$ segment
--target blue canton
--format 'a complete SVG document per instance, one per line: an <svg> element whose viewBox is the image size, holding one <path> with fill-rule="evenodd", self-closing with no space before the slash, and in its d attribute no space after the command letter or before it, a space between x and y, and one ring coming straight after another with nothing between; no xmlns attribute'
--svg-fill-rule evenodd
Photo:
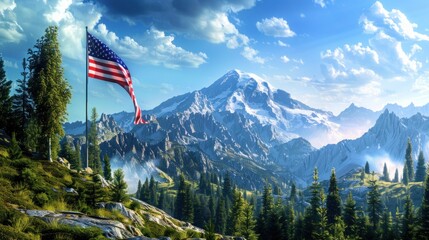
<svg viewBox="0 0 429 240"><path fill-rule="evenodd" d="M128 70L127 66L125 64L120 57L102 42L98 39L88 33L88 55L91 56L101 59L107 60L109 61L113 61L119 64L123 67Z"/></svg>

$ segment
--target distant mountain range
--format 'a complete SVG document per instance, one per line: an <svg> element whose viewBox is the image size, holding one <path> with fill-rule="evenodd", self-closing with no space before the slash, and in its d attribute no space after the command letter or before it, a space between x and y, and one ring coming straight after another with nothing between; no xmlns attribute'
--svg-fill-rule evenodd
<svg viewBox="0 0 429 240"><path fill-rule="evenodd" d="M292 178L305 183L316 165L319 169L323 180L334 166L340 175L361 166L368 160L375 168L380 164L376 154L385 155L395 163L400 165L407 138L411 137L416 146L424 146L426 135L420 132L425 126L426 118L419 114L407 120L398 117L409 117L419 112L429 115L429 105L418 107L411 105L404 108L397 105L386 105L383 111L375 112L352 104L337 116L329 112L310 107L299 101L292 98L289 93L280 89L276 89L256 75L234 70L226 74L206 88L174 97L162 103L157 107L143 113L151 120L150 124L136 126L132 124L134 113L123 112L110 115L103 115L98 123L99 137L102 151L116 159L118 165L133 169L144 169L135 166L143 166L152 161L157 162L147 174L163 171L173 175L183 171L193 178L197 178L201 172L212 171L220 173L229 171L236 183L251 189L262 186L265 179L281 183ZM82 121L63 125L67 134L75 137L82 136L85 128ZM414 121L420 123L419 128Z"/></svg>

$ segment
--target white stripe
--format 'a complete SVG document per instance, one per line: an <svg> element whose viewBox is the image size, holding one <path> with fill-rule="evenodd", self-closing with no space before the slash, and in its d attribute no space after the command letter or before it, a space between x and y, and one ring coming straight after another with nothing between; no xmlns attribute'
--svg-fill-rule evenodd
<svg viewBox="0 0 429 240"><path fill-rule="evenodd" d="M113 67L106 67L99 65L95 63L91 63L90 61L89 66L89 67L93 67L99 69L108 71L118 73L118 74L122 74L124 73L120 70L119 70L117 66Z"/></svg>
<svg viewBox="0 0 429 240"><path fill-rule="evenodd" d="M105 73L98 72L93 70L89 70L88 74L89 74L102 77L114 80L125 83L127 84L127 83L124 77L120 77Z"/></svg>

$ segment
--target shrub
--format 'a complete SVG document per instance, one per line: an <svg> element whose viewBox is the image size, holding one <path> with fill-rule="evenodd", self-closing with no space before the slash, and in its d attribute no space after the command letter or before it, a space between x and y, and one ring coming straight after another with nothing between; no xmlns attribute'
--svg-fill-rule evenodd
<svg viewBox="0 0 429 240"><path fill-rule="evenodd" d="M101 229L95 227L83 228L75 227L64 225L59 225L57 226L43 230L41 236L42 234L42 240L47 239L68 239L91 240L96 239L100 240L104 240L108 239L104 237Z"/></svg>
<svg viewBox="0 0 429 240"><path fill-rule="evenodd" d="M30 219L28 216L24 215L15 215L12 219L12 226L15 230L15 231L19 232L23 232L29 227L30 223Z"/></svg>
<svg viewBox="0 0 429 240"><path fill-rule="evenodd" d="M63 200L65 199L59 198L60 199L49 202L43 206L43 210L44 209L52 211L62 211L67 210L69 209L67 203Z"/></svg>
<svg viewBox="0 0 429 240"><path fill-rule="evenodd" d="M35 204L39 206L42 206L46 204L47 202L48 204L49 199L46 193L39 193L35 195L34 200Z"/></svg>
<svg viewBox="0 0 429 240"><path fill-rule="evenodd" d="M140 205L137 201L133 200L130 205L130 209L134 210L135 211L139 210L140 209Z"/></svg>
<svg viewBox="0 0 429 240"><path fill-rule="evenodd" d="M0 234L1 239L11 239L28 240L39 239L38 237L31 234L27 234L19 232L17 232L14 228L10 226L0 225L0 230L1 236Z"/></svg>
<svg viewBox="0 0 429 240"><path fill-rule="evenodd" d="M21 148L20 148L15 136L15 133L12 133L12 138L10 142L10 145L8 149L9 158L13 160L18 159L22 157L22 152Z"/></svg>

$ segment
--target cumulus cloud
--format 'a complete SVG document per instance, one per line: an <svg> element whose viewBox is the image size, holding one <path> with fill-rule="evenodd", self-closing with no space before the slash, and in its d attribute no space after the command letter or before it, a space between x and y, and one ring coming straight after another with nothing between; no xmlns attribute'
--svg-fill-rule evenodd
<svg viewBox="0 0 429 240"><path fill-rule="evenodd" d="M283 56L280 57L280 59L285 63L287 63L291 60L285 55Z"/></svg>
<svg viewBox="0 0 429 240"><path fill-rule="evenodd" d="M159 30L176 32L196 38L203 39L215 43L226 43L232 38L238 36L239 32L233 23L229 19L230 13L236 13L245 9L249 9L255 5L256 0L241 0L235 1L231 0L219 1L175 0L166 0L161 2L153 0L129 0L126 4L113 0L96 0L97 4L102 5L111 16L125 18L131 18L137 21L155 26Z"/></svg>
<svg viewBox="0 0 429 240"><path fill-rule="evenodd" d="M429 72L427 71L418 76L417 78L413 84L412 89L415 92L426 94L428 94L429 92Z"/></svg>
<svg viewBox="0 0 429 240"><path fill-rule="evenodd" d="M405 52L402 46L402 42L388 35L383 32L379 32L374 38L370 39L369 43L377 52L381 56L382 66L383 68L393 74L403 73L401 74L410 73L414 73L421 69L422 65L420 61L411 58L413 54ZM414 52L418 50L415 48Z"/></svg>
<svg viewBox="0 0 429 240"><path fill-rule="evenodd" d="M243 56L250 61L261 64L264 64L266 60L265 59L258 56L258 51L250 47L246 46L245 48L244 46L242 53L241 51L242 56Z"/></svg>
<svg viewBox="0 0 429 240"><path fill-rule="evenodd" d="M235 0L213 1L185 0L167 0L163 1L149 0L129 0L126 4L113 0L95 0L96 4L102 7L107 14L114 19L121 18L132 24L140 24L152 26L159 31L166 32L172 32L176 34L190 38L202 39L217 44L225 44L229 49L243 48L242 52L250 52L246 47L251 48L249 45L249 37L241 33L234 24L240 24L240 21L233 15L243 10L252 8L255 4L257 0ZM262 58L254 55L251 61L256 61L261 62Z"/></svg>
<svg viewBox="0 0 429 240"><path fill-rule="evenodd" d="M109 31L105 24L99 24L95 30L95 35L101 38L105 42L121 56L127 58L148 63L155 65L163 65L168 68L191 67L197 67L205 62L207 58L206 54L202 53L193 53L175 45L173 36L165 35L165 33L154 28L147 30L140 44L134 39L128 36L121 38L116 35L116 33Z"/></svg>
<svg viewBox="0 0 429 240"><path fill-rule="evenodd" d="M286 38L288 37L292 37L296 35L290 28L287 22L287 21L282 18L279 18L273 17L269 19L263 19L260 23L259 20L256 24L257 29L261 32L268 36L278 37L282 37Z"/></svg>
<svg viewBox="0 0 429 240"><path fill-rule="evenodd" d="M314 4L315 3L321 7L324 8L326 7L328 3L333 2L333 0L314 0Z"/></svg>
<svg viewBox="0 0 429 240"><path fill-rule="evenodd" d="M23 31L22 27L18 24L16 14L13 12L17 5L14 0L5 0L0 3L0 45L4 43L19 43L24 37Z"/></svg>
<svg viewBox="0 0 429 240"><path fill-rule="evenodd" d="M285 43L282 41L278 40L277 42L277 46L278 45L281 47L289 47L290 45L286 43Z"/></svg>
<svg viewBox="0 0 429 240"><path fill-rule="evenodd" d="M406 15L399 10L393 9L389 11L385 9L381 2L377 1L370 8L366 13L362 15L359 22L362 24L363 28L366 33L372 33L383 32L394 37L398 37L404 39L408 39L420 41L429 41L429 36L415 31L418 25L409 21Z"/></svg>

